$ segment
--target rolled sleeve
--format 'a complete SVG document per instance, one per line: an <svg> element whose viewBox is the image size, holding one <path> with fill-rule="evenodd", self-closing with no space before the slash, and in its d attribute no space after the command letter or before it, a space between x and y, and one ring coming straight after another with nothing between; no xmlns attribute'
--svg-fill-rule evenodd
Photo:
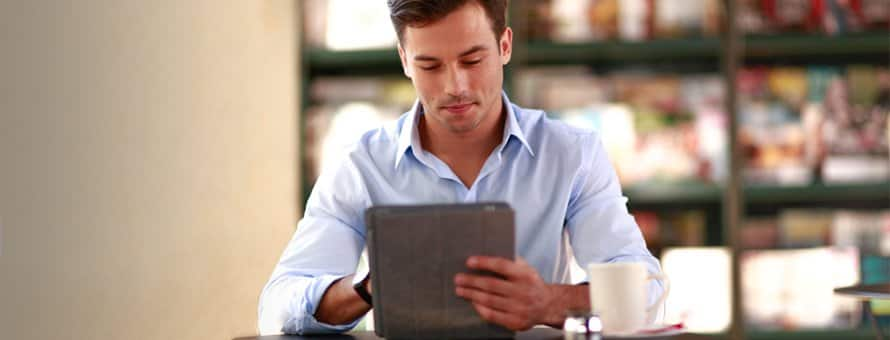
<svg viewBox="0 0 890 340"><path fill-rule="evenodd" d="M360 255L361 245L358 237L346 233L328 232L324 234L330 242L341 245L336 255L330 252L322 253L305 245L318 244L298 241L308 235L299 235L292 240L261 295L258 312L258 323L260 334L277 334L283 332L289 334L314 334L337 333L347 331L355 327L362 318L348 324L332 325L318 321L314 315L327 289L336 281L354 272Z"/></svg>
<svg viewBox="0 0 890 340"><path fill-rule="evenodd" d="M302 297L293 299L290 307L294 320L285 324L282 330L286 333L291 334L312 334L341 333L352 329L359 323L362 318L357 319L350 323L341 325L333 325L318 321L314 316L322 297L331 284L345 276L338 275L323 275L311 280Z"/></svg>
<svg viewBox="0 0 890 340"><path fill-rule="evenodd" d="M355 327L360 322L361 317L347 324L333 325L318 321L314 315L326 291L335 281L355 272L365 243L365 228L361 217L367 202L365 191L357 190L359 178L353 165L347 162L333 171L322 174L308 202L305 215L283 253L260 297L258 312L258 326L260 334L320 334L345 332Z"/></svg>

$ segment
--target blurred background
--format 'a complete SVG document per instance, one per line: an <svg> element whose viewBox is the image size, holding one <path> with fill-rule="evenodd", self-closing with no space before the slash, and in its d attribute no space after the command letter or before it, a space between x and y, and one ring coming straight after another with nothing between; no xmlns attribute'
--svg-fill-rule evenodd
<svg viewBox="0 0 890 340"><path fill-rule="evenodd" d="M0 338L31 339L61 336L78 339L228 338L256 334L256 298L301 216L303 204L321 168L362 132L404 113L415 100L412 84L402 75L385 1L340 0L172 1L12 1L0 2L2 29L0 140ZM744 39L737 50L726 49L729 20L723 0L511 0L509 23L515 29L514 56L506 71L505 91L520 106L545 109L553 118L600 131L645 239L674 283L666 313L667 322L683 322L692 331L726 335L732 318L732 282L739 283L744 326L750 339L872 339L867 310L886 328L890 323L890 301L863 303L833 294L834 287L890 281L890 0L736 0L735 24ZM731 226L739 235L737 259L727 244L724 197L729 177L729 149L741 151L744 194L736 198L745 212L740 224ZM736 144L730 146L728 85L732 75L739 131ZM739 260L739 277L731 276L731 261ZM738 57L739 65L727 66L727 57Z"/></svg>
<svg viewBox="0 0 890 340"><path fill-rule="evenodd" d="M633 213L653 253L660 258L675 287L667 302L666 321L683 322L692 331L726 335L731 321L731 281L739 282L744 326L750 339L872 338L866 307L886 326L890 320L890 300L866 304L833 294L834 287L890 281L890 121L890 0L737 0L734 16L742 39L738 50L727 51L728 14L723 0L543 0L509 2L510 22L515 34L514 58L507 68L505 88L512 100L522 106L545 109L551 117L600 131ZM319 171L361 132L406 112L416 99L410 81L402 75L395 47L396 40L383 1L312 0L303 2L303 94L302 166L304 195L308 194ZM740 277L733 278L723 202L729 174L729 155L727 86L730 73L734 73L739 132L736 146L743 160L739 172L745 193L738 199L745 213L738 227ZM730 69L725 60L732 54L740 61Z"/></svg>

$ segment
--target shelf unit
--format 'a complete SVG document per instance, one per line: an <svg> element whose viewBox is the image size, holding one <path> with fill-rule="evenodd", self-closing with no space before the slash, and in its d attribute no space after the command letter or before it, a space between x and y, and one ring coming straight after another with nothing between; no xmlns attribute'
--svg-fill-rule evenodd
<svg viewBox="0 0 890 340"><path fill-rule="evenodd" d="M624 187L624 193L629 199L629 208L662 211L694 208L707 210L706 245L724 245L728 237L722 227L725 210L724 201L728 198L741 204L741 211L764 212L781 206L826 208L837 207L890 207L890 181L883 182L835 185L815 184L800 186L743 186L740 195L734 196L723 186L701 183L650 183ZM505 88L512 89L512 70L525 67L570 64L585 64L599 70L619 68L625 65L659 65L671 68L676 64L690 64L728 75L726 50L729 41L722 37L710 37L667 39L636 42L608 41L577 43L559 43L544 41L527 41L523 36L521 19L511 23L514 28L514 58L505 70ZM871 32L834 36L795 34L745 36L731 49L738 60L734 67L750 64L815 64L890 63L890 32ZM303 113L310 104L308 89L312 79L319 76L360 75L401 76L401 67L396 49L391 48L351 51L331 51L303 45L301 49ZM752 339L794 339L798 338L829 339L865 339L873 336L870 332L861 330L829 331L752 331L747 335ZM309 195L312 185L305 177L302 182L304 202ZM516 6L511 6L511 18L517 18ZM727 334L715 334L713 338L726 338ZM307 165L301 160L304 170Z"/></svg>

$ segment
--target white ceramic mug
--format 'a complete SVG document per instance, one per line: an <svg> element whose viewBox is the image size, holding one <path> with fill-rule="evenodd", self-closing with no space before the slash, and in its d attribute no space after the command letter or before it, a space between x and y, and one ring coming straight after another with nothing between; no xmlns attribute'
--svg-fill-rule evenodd
<svg viewBox="0 0 890 340"><path fill-rule="evenodd" d="M637 262L619 262L615 263L591 263L587 268L589 282L591 309L601 318L604 334L628 334L636 332L644 328L649 320L655 320L655 314L669 293L670 286L667 277L663 275L650 275L645 264ZM662 280L665 287L664 291L652 306L647 306L649 281L655 279Z"/></svg>

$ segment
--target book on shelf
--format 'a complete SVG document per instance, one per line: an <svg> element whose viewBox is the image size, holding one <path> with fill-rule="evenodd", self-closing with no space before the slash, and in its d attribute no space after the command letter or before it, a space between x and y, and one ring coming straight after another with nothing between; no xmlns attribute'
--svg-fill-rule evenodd
<svg viewBox="0 0 890 340"><path fill-rule="evenodd" d="M834 288L852 285L859 282L859 255L856 248L823 247L825 248L771 250L749 250L742 253L740 261L742 292L744 311L748 324L757 329L779 329L783 330L806 329L846 329L856 327L860 324L861 304L854 298L839 296L833 293Z"/></svg>
<svg viewBox="0 0 890 340"><path fill-rule="evenodd" d="M697 210L665 211L635 210L631 212L636 221L651 253L657 256L663 253L664 249L671 247L700 247L705 245L705 237L706 219L704 211Z"/></svg>
<svg viewBox="0 0 890 340"><path fill-rule="evenodd" d="M890 11L885 0L859 0L855 1L837 0L739 0L739 23L743 32L750 33L801 33L835 35L866 31L885 31L890 30Z"/></svg>
<svg viewBox="0 0 890 340"><path fill-rule="evenodd" d="M743 249L797 248L830 246L858 248L863 255L890 256L890 210L805 209L781 209L776 216L754 216L746 218L740 232L740 242Z"/></svg>
<svg viewBox="0 0 890 340"><path fill-rule="evenodd" d="M664 250L661 260L663 272L671 279L671 290L665 303L665 323L683 323L689 332L698 333L710 333L723 332L729 327L731 319L731 275L730 271L731 255L726 247L671 247Z"/></svg>
<svg viewBox="0 0 890 340"><path fill-rule="evenodd" d="M741 126L740 141L746 158L744 176L749 183L763 183L783 185L803 185L811 183L843 183L880 182L890 179L890 149L888 145L887 118L890 110L890 90L890 72L886 66L851 65L843 68L818 66L810 67L757 67L741 70L738 80Z"/></svg>
<svg viewBox="0 0 890 340"><path fill-rule="evenodd" d="M832 234L832 225L835 219L835 215L831 210L795 209L788 209L780 212L778 217L779 235L779 243L781 247L788 248L818 247L830 244L829 236Z"/></svg>
<svg viewBox="0 0 890 340"><path fill-rule="evenodd" d="M725 6L718 0L703 0L690 2L682 0L540 0L525 2L522 8L529 27L529 35L532 40L547 40L570 43L610 40L637 41L659 39L718 36L726 23ZM734 0L738 2L736 15L741 32L753 34L814 34L839 35L865 31L890 31L890 11L885 0Z"/></svg>
<svg viewBox="0 0 890 340"><path fill-rule="evenodd" d="M890 282L890 255L878 256L880 255L865 255L862 259L862 284L877 284ZM880 317L890 317L890 300L874 300L869 302L873 314ZM886 227L890 229L890 223ZM890 233L890 230L886 232Z"/></svg>
<svg viewBox="0 0 890 340"><path fill-rule="evenodd" d="M309 46L331 50L355 50L396 47L397 38L389 17L389 9L384 1L323 0L302 0L304 39Z"/></svg>
<svg viewBox="0 0 890 340"><path fill-rule="evenodd" d="M411 82L403 78L375 77L319 77L312 82L309 89L311 104L306 113L303 141L305 146L304 161L306 165L304 177L313 183L323 169L339 161L345 154L349 146L369 130L379 127L389 121L397 119L399 115L407 111L413 103L415 96Z"/></svg>
<svg viewBox="0 0 890 340"><path fill-rule="evenodd" d="M739 104L741 121L740 140L745 158L744 179L750 184L804 185L815 183L845 183L880 182L890 179L890 153L887 115L890 111L890 71L884 66L852 65L846 67L755 67L743 69L738 76ZM584 66L526 68L517 72L517 100L527 106L542 109L572 124L600 131L612 161L624 185L654 180L674 181L695 179L704 182L720 182L726 177L726 115L723 111L724 89L717 74L668 74L645 69L635 69L596 75ZM858 93L854 98L848 95L853 89Z"/></svg>
<svg viewBox="0 0 890 340"><path fill-rule="evenodd" d="M820 27L825 14L822 0L760 0L760 9L762 14L766 17L770 27L783 31L816 32Z"/></svg>
<svg viewBox="0 0 890 340"><path fill-rule="evenodd" d="M855 65L847 68L845 76L834 78L827 87L823 107L824 120L821 130L824 142L822 174L825 183L847 183L861 181L884 181L890 178L890 134L887 130L888 118L890 114L890 68L864 65Z"/></svg>
<svg viewBox="0 0 890 340"><path fill-rule="evenodd" d="M572 125L598 131L622 183L626 185L651 181L671 182L689 180L707 182L721 181L725 176L726 120L722 109L723 89L717 74L697 74L687 75L661 74L642 69L599 75L592 74L587 68L579 66L524 69L517 72L516 81L517 100L524 105L542 109L551 115Z"/></svg>
<svg viewBox="0 0 890 340"><path fill-rule="evenodd" d="M842 210L836 212L833 220L831 234L832 244L839 246L847 246L858 247L862 253L867 255L890 256L890 210L876 211L862 211Z"/></svg>
<svg viewBox="0 0 890 340"><path fill-rule="evenodd" d="M304 140L306 152L303 158L307 165L304 176L312 182L316 180L323 170L339 163L348 153L351 146L355 144L364 133L371 130L382 126L388 121L396 119L400 113L396 108L382 106L367 102L351 102L334 106L321 106L312 108L307 114Z"/></svg>
<svg viewBox="0 0 890 340"><path fill-rule="evenodd" d="M642 0L546 0L527 8L527 16L533 19L530 26L540 26L549 27L549 30L536 32L533 38L573 43L597 40L606 40L617 39L635 41L647 39L655 35L654 25L659 24L659 34L675 33L671 29L679 30L691 20L693 26L702 22L696 16L689 21L688 16L695 16L700 10L701 6L682 6L686 11L656 11L656 5L650 1ZM661 0L669 5L673 1ZM667 13L659 16L655 13Z"/></svg>
<svg viewBox="0 0 890 340"><path fill-rule="evenodd" d="M749 217L744 219L744 223L739 232L739 236L740 244L742 249L770 249L779 247L779 236L778 219L774 217Z"/></svg>

